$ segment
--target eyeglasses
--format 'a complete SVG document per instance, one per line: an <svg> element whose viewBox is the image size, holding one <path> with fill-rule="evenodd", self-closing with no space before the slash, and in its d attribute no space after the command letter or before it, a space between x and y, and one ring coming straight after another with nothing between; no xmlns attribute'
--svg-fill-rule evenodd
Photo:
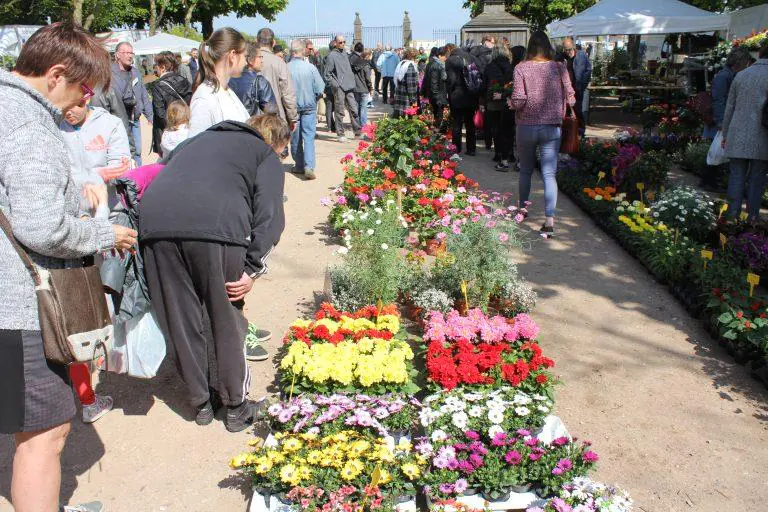
<svg viewBox="0 0 768 512"><path fill-rule="evenodd" d="M95 95L95 92L89 87L85 84L81 82L80 86L83 93L83 100L87 100L91 98Z"/></svg>

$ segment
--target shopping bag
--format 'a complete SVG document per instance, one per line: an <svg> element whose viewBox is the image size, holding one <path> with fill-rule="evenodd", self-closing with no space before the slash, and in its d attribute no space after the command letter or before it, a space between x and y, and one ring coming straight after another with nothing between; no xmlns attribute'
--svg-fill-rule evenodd
<svg viewBox="0 0 768 512"><path fill-rule="evenodd" d="M712 166L719 166L729 161L725 154L725 149L722 144L723 140L722 130L718 130L709 149L707 157L707 165Z"/></svg>
<svg viewBox="0 0 768 512"><path fill-rule="evenodd" d="M565 116L562 123L561 146L560 153L571 155L577 154L579 150L579 121L573 114L569 105L566 110L566 118Z"/></svg>
<svg viewBox="0 0 768 512"><path fill-rule="evenodd" d="M484 116L485 118L483 111L479 110L477 110L475 114L473 119L475 127L479 130L483 130L484 128Z"/></svg>
<svg viewBox="0 0 768 512"><path fill-rule="evenodd" d="M318 116L326 116L326 104L323 98L321 98L318 102Z"/></svg>
<svg viewBox="0 0 768 512"><path fill-rule="evenodd" d="M166 344L165 339L158 325L154 314L151 309L129 320L125 323L127 352L128 374L133 377L147 379L155 377L160 366L166 355Z"/></svg>
<svg viewBox="0 0 768 512"><path fill-rule="evenodd" d="M114 325L113 345L107 350L106 359L106 363L101 369L111 373L124 374L128 374L128 360L126 334L126 324L116 319L113 314L113 327Z"/></svg>

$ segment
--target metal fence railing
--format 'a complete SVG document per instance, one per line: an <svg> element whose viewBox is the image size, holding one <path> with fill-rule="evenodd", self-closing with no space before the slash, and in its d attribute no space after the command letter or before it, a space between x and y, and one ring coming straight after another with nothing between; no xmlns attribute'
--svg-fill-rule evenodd
<svg viewBox="0 0 768 512"><path fill-rule="evenodd" d="M363 26L362 35L362 42L366 48L375 48L378 42L385 46L391 46L395 48L399 47L403 45L403 26L370 27Z"/></svg>
<svg viewBox="0 0 768 512"><path fill-rule="evenodd" d="M343 35L348 44L351 45L355 35L351 32L324 32L322 33L310 33L288 34L279 34L277 37L284 40L287 44L296 39L308 39L312 41L316 49L328 48L330 43L336 35Z"/></svg>
<svg viewBox="0 0 768 512"><path fill-rule="evenodd" d="M433 31L433 38L434 40L443 44L449 44L460 45L461 36L460 33L460 29L437 29Z"/></svg>

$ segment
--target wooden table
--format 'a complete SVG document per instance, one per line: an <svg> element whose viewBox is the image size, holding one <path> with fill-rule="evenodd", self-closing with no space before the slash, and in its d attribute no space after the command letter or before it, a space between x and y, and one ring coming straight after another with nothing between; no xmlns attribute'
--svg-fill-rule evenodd
<svg viewBox="0 0 768 512"><path fill-rule="evenodd" d="M587 89L588 92L595 91L624 91L631 93L641 91L656 91L663 92L664 97L666 102L668 102L672 93L676 91L684 91L686 87L679 85L666 85L650 84L648 85L590 85ZM587 111L585 117L589 119L589 114L592 109L592 94L589 92L587 102Z"/></svg>

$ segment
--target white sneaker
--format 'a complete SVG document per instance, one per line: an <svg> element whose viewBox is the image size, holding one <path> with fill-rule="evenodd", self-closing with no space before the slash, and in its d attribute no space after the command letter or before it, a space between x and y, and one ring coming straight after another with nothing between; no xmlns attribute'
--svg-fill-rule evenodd
<svg viewBox="0 0 768 512"><path fill-rule="evenodd" d="M338 142L340 143L344 143L348 142L347 138L345 136L342 136L338 137Z"/></svg>
<svg viewBox="0 0 768 512"><path fill-rule="evenodd" d="M83 406L83 423L93 423L113 409L113 400L110 396L96 395L96 400L94 404Z"/></svg>
<svg viewBox="0 0 768 512"><path fill-rule="evenodd" d="M104 506L101 502L96 501L73 506L63 506L62 508L63 512L103 512L106 510Z"/></svg>

